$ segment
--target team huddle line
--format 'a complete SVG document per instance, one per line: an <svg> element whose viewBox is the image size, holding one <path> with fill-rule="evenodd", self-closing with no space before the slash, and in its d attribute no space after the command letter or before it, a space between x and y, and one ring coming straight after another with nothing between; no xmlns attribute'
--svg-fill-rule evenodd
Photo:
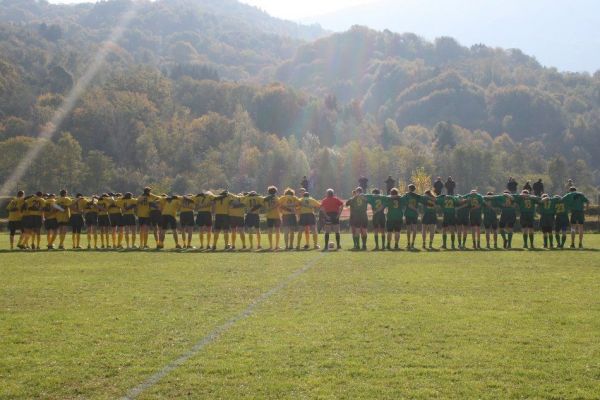
<svg viewBox="0 0 600 400"><path fill-rule="evenodd" d="M583 227L588 199L573 187L563 196L533 196L525 189L521 193L481 194L474 190L465 195L436 195L429 189L422 195L416 193L416 186L411 184L403 195L393 187L386 196L376 189L367 195L361 186L354 190L350 199L343 201L329 188L321 201L314 199L303 187L298 194L288 187L280 197L275 186L268 187L265 197L254 192L235 194L224 191L217 194L208 191L195 195L156 195L149 186L138 196L108 193L88 197L78 194L72 198L63 189L58 195L38 193L26 196L22 190L8 203L10 240L10 249L40 249L41 229L45 227L48 249L64 249L67 232L71 228L73 249L82 249L81 234L86 227L88 249L150 248L148 241L151 231L158 249L164 249L167 232L171 230L176 249L196 249L192 244L195 226L199 228L199 249L215 250L222 232L225 250L235 250L239 237L242 249L263 249L259 216L266 215L268 250L280 250L281 234L286 250L312 248L319 249L317 225L324 230L324 250L340 249L340 217L345 207L349 208L354 250L367 250L368 206L371 210L375 249L399 249L402 229L406 226L407 249L414 249L420 216L422 247L432 249L440 212L442 216L442 249L464 249L470 232L474 249L481 249L481 226L485 229L486 248L498 248L498 234L502 238L504 250L512 248L513 230L519 214L525 248L534 248L535 215L540 214L539 225L543 234L544 248L558 248L563 248L567 239L567 229L571 224L571 248L575 248L575 238L579 236L579 248L583 248ZM335 243L329 241L332 233L335 237ZM15 245L18 230L20 235ZM139 234L139 248L136 242Z"/></svg>

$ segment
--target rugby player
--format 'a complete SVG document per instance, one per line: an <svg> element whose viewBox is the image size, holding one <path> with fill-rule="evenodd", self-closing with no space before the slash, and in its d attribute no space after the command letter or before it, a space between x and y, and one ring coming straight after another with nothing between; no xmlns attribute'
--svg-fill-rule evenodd
<svg viewBox="0 0 600 400"><path fill-rule="evenodd" d="M180 214L179 214L182 238L182 244L183 248L188 249L194 249L194 246L192 245L193 233L195 224L194 213L196 206L195 196L189 194L181 198L180 210Z"/></svg>
<svg viewBox="0 0 600 400"><path fill-rule="evenodd" d="M422 218L422 248L426 249L427 234L429 233L429 244L428 248L433 250L433 242L437 225L436 195L430 190L426 190L423 197L421 197L420 202L423 206L424 211Z"/></svg>
<svg viewBox="0 0 600 400"><path fill-rule="evenodd" d="M403 219L403 211L406 206L404 198L399 195L399 190L393 187L390 191L390 196L385 199L385 205L388 211L386 224L387 232L387 250L391 249L390 243L391 245L392 236L394 236L394 249L398 251Z"/></svg>
<svg viewBox="0 0 600 400"><path fill-rule="evenodd" d="M259 196L254 190L242 199L244 205L246 210L246 214L244 223L245 229L249 239L250 249L254 249L254 235L256 235L257 242L257 251L262 249L261 243L260 222L260 210L262 209L264 202L264 197Z"/></svg>
<svg viewBox="0 0 600 400"><path fill-rule="evenodd" d="M108 211L109 206L112 200L109 197L107 193L103 193L100 198L97 202L98 216L98 224L100 231L101 249L110 249L109 235L110 229L110 217Z"/></svg>
<svg viewBox="0 0 600 400"><path fill-rule="evenodd" d="M554 227L556 243L557 243L557 248L563 249L567 239L567 230L569 226L568 210L561 196L555 195L553 199L555 200L555 225Z"/></svg>
<svg viewBox="0 0 600 400"><path fill-rule="evenodd" d="M461 204L456 210L456 218L458 245L458 249L466 249L466 244L467 238L470 225L470 206L468 200L463 196L457 196L457 198L461 200Z"/></svg>
<svg viewBox="0 0 600 400"><path fill-rule="evenodd" d="M512 196L520 211L520 223L523 233L524 248L529 248L534 249L534 235L535 213L535 206L540 200L539 198L530 195L529 191L523 190L520 194ZM528 238L529 240L529 246L528 243Z"/></svg>
<svg viewBox="0 0 600 400"><path fill-rule="evenodd" d="M215 217L215 221L213 235L213 243L212 250L216 252L216 246L221 230L224 235L224 250L230 250L229 235L230 224L229 219L229 209L232 202L238 198L238 197L225 190L220 193L215 199L214 203Z"/></svg>
<svg viewBox="0 0 600 400"><path fill-rule="evenodd" d="M273 250L273 233L275 233L275 251L279 250L281 220L281 216L279 204L279 197L277 196L278 190L276 186L270 186L267 190L268 195L265 197L263 202L266 213L268 234L269 250Z"/></svg>
<svg viewBox="0 0 600 400"><path fill-rule="evenodd" d="M83 211L85 207L87 202L81 193L77 193L72 203L71 208L70 224L72 228L73 249L82 249L80 244L81 234L84 224Z"/></svg>
<svg viewBox="0 0 600 400"><path fill-rule="evenodd" d="M408 193L405 194L406 202L405 201L406 207L404 211L407 228L407 250L415 249L415 243L417 231L418 218L419 214L418 206L421 201L421 196L416 193L416 186L413 184L408 184Z"/></svg>
<svg viewBox="0 0 600 400"><path fill-rule="evenodd" d="M136 249L136 231L137 229L136 218L137 198L134 198L132 192L126 192L121 202L122 211L122 220L124 228L124 236L125 240L126 248L129 249L131 244L131 248ZM130 234L131 236L131 243L130 241Z"/></svg>
<svg viewBox="0 0 600 400"><path fill-rule="evenodd" d="M483 224L485 229L486 239L486 248L489 249L491 248L490 240L493 234L494 249L498 249L497 243L498 235L498 223L497 212L496 208L494 208L491 200L485 200L482 206L483 214ZM485 196L494 196L494 192L488 192Z"/></svg>
<svg viewBox="0 0 600 400"><path fill-rule="evenodd" d="M456 208L461 205L461 200L457 197L453 195L442 195L437 197L436 204L441 207L443 216L442 227L442 249L447 249L447 235L449 231L451 235L451 247L453 251L455 249L456 221Z"/></svg>
<svg viewBox="0 0 600 400"><path fill-rule="evenodd" d="M482 209L484 202L484 197L475 190L471 190L471 192L467 195L465 197L469 206L469 224L471 228L472 243L473 249L481 249L480 237L481 235L482 213Z"/></svg>
<svg viewBox="0 0 600 400"><path fill-rule="evenodd" d="M367 235L368 221L367 210L368 202L366 197L363 193L363 188L359 186L355 189L353 197L346 202L346 206L350 208L350 224L352 231L354 245L353 250L361 250L360 242L362 239L362 250L367 251Z"/></svg>
<svg viewBox="0 0 600 400"><path fill-rule="evenodd" d="M49 194L44 197L45 201L44 212L44 227L46 231L47 239L47 247L49 250L54 249L53 244L57 236L58 225L57 216L58 213L64 211L61 207L56 205L56 196L53 194Z"/></svg>
<svg viewBox="0 0 600 400"><path fill-rule="evenodd" d="M556 199L550 198L548 194L543 194L541 198L541 202L538 204L537 211L540 215L540 226L542 231L543 237L544 248L554 248L553 231L555 225L556 203Z"/></svg>
<svg viewBox="0 0 600 400"><path fill-rule="evenodd" d="M302 236L302 231L304 231L305 241L306 243L303 249L309 249L309 243L310 235L312 232L313 240L313 248L319 250L317 229L316 224L315 211L320 209L321 203L310 196L310 193L303 189L301 189L301 193L299 213L300 213L299 224L298 239L296 249L299 250L300 248Z"/></svg>
<svg viewBox="0 0 600 400"><path fill-rule="evenodd" d="M112 242L112 249L122 249L123 230L122 208L122 197L119 192L118 194L109 193L108 204L108 211L110 222Z"/></svg>
<svg viewBox="0 0 600 400"><path fill-rule="evenodd" d="M371 194L364 195L372 210L372 221L375 243L375 251L379 250L379 235L381 235L381 250L385 250L385 236L386 222L385 205L386 203L379 189L373 189Z"/></svg>
<svg viewBox="0 0 600 400"><path fill-rule="evenodd" d="M148 249L149 227L152 225L155 229L155 225L151 224L151 202L154 202L158 201L159 197L151 193L151 187L144 187L142 195L138 196L135 202L135 208L138 219L139 226L140 246L141 249Z"/></svg>
<svg viewBox="0 0 600 400"><path fill-rule="evenodd" d="M87 232L87 249L92 249L92 238L93 240L93 248L97 250L98 228L98 209L97 207L98 197L95 195L90 198L87 198L85 204L83 211L84 218Z"/></svg>
<svg viewBox="0 0 600 400"><path fill-rule="evenodd" d="M56 204L64 210L57 213L56 218L58 222L59 230L59 244L58 248L64 251L64 242L66 237L67 229L70 223L70 217L71 207L73 200L67 195L67 191L63 189L59 192L59 196L56 200Z"/></svg>
<svg viewBox="0 0 600 400"><path fill-rule="evenodd" d="M17 248L21 248L23 236L22 215L22 209L24 201L24 191L20 190L17 193L16 197L12 198L8 204L6 208L9 214L8 217L8 226L10 234L9 238L10 242L10 249L13 250L15 246L15 240L16 232L19 231L19 239L16 245Z"/></svg>
<svg viewBox="0 0 600 400"><path fill-rule="evenodd" d="M177 230L177 214L181 205L181 199L177 196L171 196L164 199L161 207L162 213L162 220L161 227L157 249L163 249L166 232L170 229L172 232L173 238L175 242L175 248L180 249L182 248L179 242Z"/></svg>
<svg viewBox="0 0 600 400"><path fill-rule="evenodd" d="M25 244L31 238L31 250L40 250L42 218L45 203L42 192L36 192L35 194L25 199L23 209L26 210L23 221L24 225L26 238L24 240Z"/></svg>
<svg viewBox="0 0 600 400"><path fill-rule="evenodd" d="M196 220L196 224L199 229L199 237L200 249L204 249L204 239L206 234L206 249L210 249L213 220L212 214L215 197L211 191L200 193L195 197L195 210L197 211Z"/></svg>
<svg viewBox="0 0 600 400"><path fill-rule="evenodd" d="M244 229L245 221L244 219L246 206L242 200L245 195L241 193L232 201L229 208L229 223L231 234L231 250L236 250L236 241L238 233L239 233L242 244L242 250L246 250L246 239Z"/></svg>
<svg viewBox="0 0 600 400"><path fill-rule="evenodd" d="M571 248L575 248L575 240L577 233L579 236L579 249L583 248L584 225L585 221L585 212L589 204L589 200L582 193L578 192L575 187L571 187L568 194L564 195L562 199L567 208L571 213L571 218L570 222L572 227L571 232Z"/></svg>
<svg viewBox="0 0 600 400"><path fill-rule="evenodd" d="M288 187L284 192L284 196L279 197L279 206L282 216L282 224L284 237L285 249L291 251L294 247L294 234L298 228L297 213L300 206L300 200L295 195L295 191Z"/></svg>

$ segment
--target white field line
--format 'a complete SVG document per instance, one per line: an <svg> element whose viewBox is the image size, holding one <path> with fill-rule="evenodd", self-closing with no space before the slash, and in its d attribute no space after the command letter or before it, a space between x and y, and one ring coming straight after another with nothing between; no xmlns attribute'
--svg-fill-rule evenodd
<svg viewBox="0 0 600 400"><path fill-rule="evenodd" d="M215 341L224 333L230 329L237 323L253 314L259 306L260 306L270 298L285 288L296 279L316 265L316 263L324 257L325 253L321 253L302 267L291 274L284 279L277 285L261 295L249 304L245 309L214 329L201 339L190 349L179 357L163 367L137 386L129 390L122 400L132 400L138 397L142 393L157 384L163 378L179 367L191 358L195 356L199 353L208 345Z"/></svg>

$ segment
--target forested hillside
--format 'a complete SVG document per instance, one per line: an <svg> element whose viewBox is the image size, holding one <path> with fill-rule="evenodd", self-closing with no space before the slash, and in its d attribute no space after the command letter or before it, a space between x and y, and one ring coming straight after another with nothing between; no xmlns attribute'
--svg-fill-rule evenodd
<svg viewBox="0 0 600 400"><path fill-rule="evenodd" d="M309 175L318 193L331 185L347 195L359 175L368 175L377 186L390 174L405 183L420 166L430 175L454 175L460 190L502 188L509 173L520 181L542 177L551 191L560 191L569 176L588 192L600 184L600 74L568 74L541 67L535 60L519 51L491 48L481 45L466 49L449 37L431 43L416 36L356 27L345 33L329 35L318 27L306 27L272 18L260 11L232 0L165 0L142 3L122 39L112 44L108 62L19 185L28 190L56 191L61 187L84 192L136 190L149 183L164 191L184 192L227 187L233 190L262 189L268 184L297 185L302 175ZM68 6L29 0L0 0L0 153L0 182L5 180L83 72L119 17L132 4L124 0Z"/></svg>

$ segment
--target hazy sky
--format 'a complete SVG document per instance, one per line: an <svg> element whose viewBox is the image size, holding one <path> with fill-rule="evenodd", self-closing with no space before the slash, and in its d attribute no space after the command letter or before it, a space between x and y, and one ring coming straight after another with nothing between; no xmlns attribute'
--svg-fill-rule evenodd
<svg viewBox="0 0 600 400"><path fill-rule="evenodd" d="M307 0L297 1L275 0L240 0L241 2L253 5L266 11L273 16L290 20L296 21L333 12L354 6L373 3L378 0Z"/></svg>

